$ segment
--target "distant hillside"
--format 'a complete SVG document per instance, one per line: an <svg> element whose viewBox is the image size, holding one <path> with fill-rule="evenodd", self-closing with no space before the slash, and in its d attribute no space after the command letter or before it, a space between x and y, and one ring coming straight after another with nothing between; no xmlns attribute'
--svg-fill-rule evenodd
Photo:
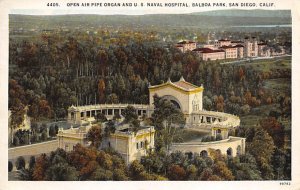
<svg viewBox="0 0 300 190"><path fill-rule="evenodd" d="M291 18L291 11L289 10L258 10L260 9L253 10L249 10L233 9L229 9L231 10L225 10L211 11L192 13L194 15L216 16L238 17L284 17Z"/></svg>
<svg viewBox="0 0 300 190"><path fill-rule="evenodd" d="M122 26L129 27L161 27L203 27L207 28L216 27L227 27L239 25L268 25L291 24L291 18L286 15L290 15L290 12L284 11L275 11L255 10L249 11L241 10L227 11L214 11L190 14L164 14L142 15L64 15L42 16L20 15L10 14L9 20L10 28L18 28L22 27L24 29L37 28L48 29L57 28L62 26L70 28L79 27L96 27L107 26L118 27ZM280 14L285 15L281 17ZM277 19L274 19L275 15ZM252 16L245 16L250 15Z"/></svg>

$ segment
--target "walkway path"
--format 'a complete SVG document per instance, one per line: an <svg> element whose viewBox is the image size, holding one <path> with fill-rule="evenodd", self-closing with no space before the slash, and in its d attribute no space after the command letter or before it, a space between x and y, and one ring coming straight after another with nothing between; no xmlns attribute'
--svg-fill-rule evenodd
<svg viewBox="0 0 300 190"><path fill-rule="evenodd" d="M48 141L46 142L29 145L12 148L9 148L8 151L8 156L9 160L14 160L18 157L21 156L28 157L32 155L38 155L44 153L49 153L52 151L56 150L58 147L58 140L56 139L57 140Z"/></svg>

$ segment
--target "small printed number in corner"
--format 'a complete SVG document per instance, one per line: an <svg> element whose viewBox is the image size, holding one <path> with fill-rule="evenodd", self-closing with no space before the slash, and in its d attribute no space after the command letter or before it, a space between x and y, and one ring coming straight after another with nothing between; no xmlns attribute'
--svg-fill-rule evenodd
<svg viewBox="0 0 300 190"><path fill-rule="evenodd" d="M291 183L289 182L281 182L278 184L283 185L291 185Z"/></svg>
<svg viewBox="0 0 300 190"><path fill-rule="evenodd" d="M47 3L47 6L50 7L59 7L59 4L57 3Z"/></svg>

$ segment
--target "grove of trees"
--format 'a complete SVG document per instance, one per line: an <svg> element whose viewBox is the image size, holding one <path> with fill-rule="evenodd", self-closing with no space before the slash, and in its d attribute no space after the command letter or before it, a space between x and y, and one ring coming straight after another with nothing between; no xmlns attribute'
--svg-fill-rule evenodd
<svg viewBox="0 0 300 190"><path fill-rule="evenodd" d="M155 150L142 159L140 163L134 162L127 166L118 154L107 151L96 151L102 137L100 127L93 128L88 135L94 148L87 148L77 145L73 151L68 153L60 149L48 155L43 154L31 161L30 167L26 169L21 158L15 165L21 172L21 178L27 180L185 180L282 180L291 178L291 149L286 147L285 137L291 133L280 120L291 120L291 90L277 93L267 88L265 83L270 80L291 80L291 69L284 66L284 60L273 61L279 67L259 68L257 64L219 64L219 61L202 61L197 54L190 52L183 53L171 45L158 41L163 34L156 31L124 31L99 30L97 34L84 31L78 31L71 33L52 32L48 33L36 33L35 40L11 37L9 45L9 109L11 113L11 129L17 128L22 122L26 110L33 123L52 120L66 119L68 107L72 105L82 105L104 103L130 103L149 104L148 86L164 83L169 78L173 81L178 81L182 75L188 81L199 86L203 84L205 89L203 99L203 109L230 113L241 116L255 113L261 107L266 108L262 119L258 122L258 126L246 128L242 126L235 132L237 136L246 137L248 154L236 156L236 158L226 157L211 149L210 157L205 158L198 156L189 157L179 152L169 154L168 151L177 127L181 126L184 122L183 114L179 111L168 101L155 97L155 105L156 109L149 122L154 125L157 131ZM125 113L125 122L129 123L135 130L139 129L140 124L132 109L128 108ZM48 137L44 130L33 124L31 140L37 142ZM15 134L14 143L19 144L25 144L29 141L28 131L20 131ZM187 31L179 32L175 31L170 38L178 40L186 36L193 37L192 33ZM275 33L254 33L262 37L276 37ZM48 132L51 137L55 136L57 129L52 127ZM105 116L100 114L95 117L100 122L106 121ZM228 36L233 33L224 31L217 34L219 36ZM115 130L112 125L103 132L109 134ZM197 32L200 41L204 41L205 33ZM238 37L245 36L240 32L234 32Z"/></svg>

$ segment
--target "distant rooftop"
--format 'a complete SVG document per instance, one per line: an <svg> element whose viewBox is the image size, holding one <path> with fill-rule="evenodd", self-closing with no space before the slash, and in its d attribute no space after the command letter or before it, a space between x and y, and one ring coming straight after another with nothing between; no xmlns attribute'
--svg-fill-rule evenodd
<svg viewBox="0 0 300 190"><path fill-rule="evenodd" d="M197 88L198 87L194 85L185 81L180 81L172 83L175 84L175 85L187 90L189 90Z"/></svg>
<svg viewBox="0 0 300 190"><path fill-rule="evenodd" d="M198 51L202 53L211 53L224 52L224 50L215 50L208 48L197 48L192 51Z"/></svg>
<svg viewBox="0 0 300 190"><path fill-rule="evenodd" d="M228 46L223 46L219 48L225 49L236 48L236 46L230 46L232 45Z"/></svg>
<svg viewBox="0 0 300 190"><path fill-rule="evenodd" d="M204 88L202 87L200 87L192 84L186 81L185 81L183 77L182 76L180 80L176 82L172 82L170 79L165 83L158 85L148 87L151 89L160 87L168 85L170 85L178 89L180 89L186 91L191 91L196 90L200 88Z"/></svg>
<svg viewBox="0 0 300 190"><path fill-rule="evenodd" d="M235 46L233 47L245 47L243 45L239 44Z"/></svg>
<svg viewBox="0 0 300 190"><path fill-rule="evenodd" d="M182 41L177 43L178 44L188 44L195 43L197 42L191 41Z"/></svg>
<svg viewBox="0 0 300 190"><path fill-rule="evenodd" d="M259 43L256 45L268 45L266 43L262 42L263 43Z"/></svg>
<svg viewBox="0 0 300 190"><path fill-rule="evenodd" d="M244 43L241 41L231 41L231 43Z"/></svg>

